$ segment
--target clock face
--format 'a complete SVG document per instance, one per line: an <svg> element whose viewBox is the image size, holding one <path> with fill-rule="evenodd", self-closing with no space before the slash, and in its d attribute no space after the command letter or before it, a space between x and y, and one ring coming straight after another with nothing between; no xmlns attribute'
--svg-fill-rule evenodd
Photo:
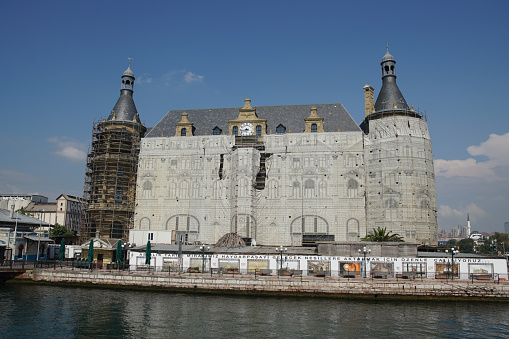
<svg viewBox="0 0 509 339"><path fill-rule="evenodd" d="M246 136L253 135L254 129L254 128L253 124L249 123L243 123L240 127L239 131L241 136Z"/></svg>

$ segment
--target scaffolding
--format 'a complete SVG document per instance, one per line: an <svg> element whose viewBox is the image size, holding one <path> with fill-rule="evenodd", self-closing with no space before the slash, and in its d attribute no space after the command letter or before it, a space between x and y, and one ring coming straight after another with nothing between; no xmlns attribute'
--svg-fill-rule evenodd
<svg viewBox="0 0 509 339"><path fill-rule="evenodd" d="M137 170L140 141L147 129L135 121L104 120L93 123L92 143L87 158L84 189L85 212L80 227L80 239L82 243L93 237L110 238L128 240L129 230L133 228Z"/></svg>

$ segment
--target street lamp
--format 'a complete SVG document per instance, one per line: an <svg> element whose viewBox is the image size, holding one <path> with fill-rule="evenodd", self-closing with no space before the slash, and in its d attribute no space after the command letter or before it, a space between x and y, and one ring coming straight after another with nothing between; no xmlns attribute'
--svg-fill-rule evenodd
<svg viewBox="0 0 509 339"><path fill-rule="evenodd" d="M371 250L366 248L366 246L364 246L363 249L358 249L358 251L359 253L364 255L363 264L364 262L364 278L366 278L367 269L366 268L366 255L371 252Z"/></svg>
<svg viewBox="0 0 509 339"><path fill-rule="evenodd" d="M276 252L279 252L280 256L280 274L282 273L283 265L283 253L286 252L287 252L287 248L283 248L281 245L278 249L276 246Z"/></svg>
<svg viewBox="0 0 509 339"><path fill-rule="evenodd" d="M206 246L200 246L201 253L202 257L202 273L206 272L205 271L205 250L209 251L210 250L210 246L204 247Z"/></svg>
<svg viewBox="0 0 509 339"><path fill-rule="evenodd" d="M446 253L450 253L452 258L452 278L451 278L453 281L454 277L454 255L457 255L459 252L459 250L453 247L449 250L445 250Z"/></svg>
<svg viewBox="0 0 509 339"><path fill-rule="evenodd" d="M40 243L40 237L42 225L42 217L41 210L39 210L39 214L40 224L38 235L38 243L36 257L36 261L39 261L39 257ZM46 209L42 209L42 214L45 210Z"/></svg>

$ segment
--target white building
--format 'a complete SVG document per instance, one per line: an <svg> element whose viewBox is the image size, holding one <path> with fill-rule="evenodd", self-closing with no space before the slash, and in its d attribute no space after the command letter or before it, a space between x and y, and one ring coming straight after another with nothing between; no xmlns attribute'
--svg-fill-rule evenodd
<svg viewBox="0 0 509 339"><path fill-rule="evenodd" d="M226 233L236 233L248 242L264 245L298 246L314 241L358 241L374 228L383 227L402 236L405 241L433 245L437 243L437 210L432 148L426 121L421 114L408 106L396 84L395 59L387 52L382 61L382 87L375 104L372 86L365 86L365 118L360 127L340 103L332 104L271 106L252 107L248 98L242 108L226 108L171 111L142 139L138 167L134 228L130 233L130 242L141 244L149 240L158 243L173 243L177 234L183 234L188 243L214 243Z"/></svg>

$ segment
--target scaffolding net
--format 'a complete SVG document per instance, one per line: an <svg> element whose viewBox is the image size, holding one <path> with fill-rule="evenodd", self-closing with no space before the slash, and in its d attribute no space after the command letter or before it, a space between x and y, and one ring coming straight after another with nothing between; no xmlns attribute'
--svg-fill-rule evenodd
<svg viewBox="0 0 509 339"><path fill-rule="evenodd" d="M140 141L147 128L135 122L103 120L95 123L94 121L91 148L87 156L84 190L85 211L80 227L80 238L82 243L98 235L102 238L128 239L128 231L132 228L135 199L137 168Z"/></svg>

